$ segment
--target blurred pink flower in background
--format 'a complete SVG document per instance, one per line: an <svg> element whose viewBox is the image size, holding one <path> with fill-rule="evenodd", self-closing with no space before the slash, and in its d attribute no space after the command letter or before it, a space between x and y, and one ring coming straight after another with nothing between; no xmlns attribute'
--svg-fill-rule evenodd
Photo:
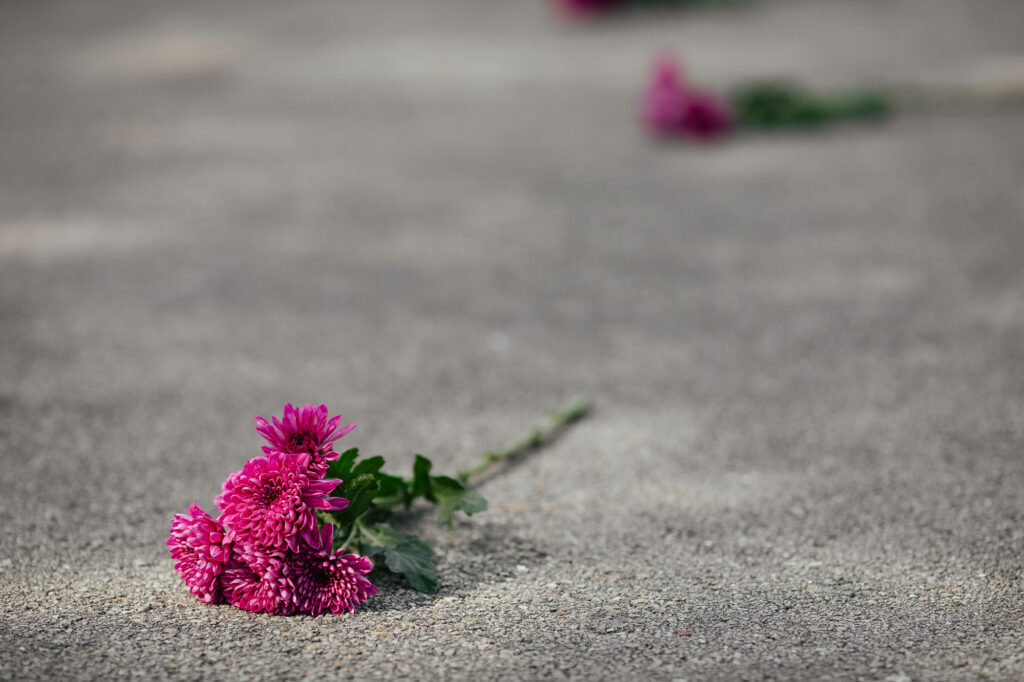
<svg viewBox="0 0 1024 682"><path fill-rule="evenodd" d="M685 108L685 100L681 84L680 66L675 57L668 53L661 53L656 57L651 66L648 85L642 101L642 122L649 132L661 135L675 134L680 128Z"/></svg>
<svg viewBox="0 0 1024 682"><path fill-rule="evenodd" d="M687 94L681 126L682 134L693 138L709 140L723 137L733 129L733 116L730 106L723 98L710 91L691 91Z"/></svg>
<svg viewBox="0 0 1024 682"><path fill-rule="evenodd" d="M712 140L722 137L731 131L733 126L733 113L725 100L713 92L699 89L684 80L679 59L673 53L661 52L655 59L652 64L647 88L642 99L641 114L642 123L647 131L660 137L689 138L699 140Z"/></svg>
<svg viewBox="0 0 1024 682"><path fill-rule="evenodd" d="M621 0L552 0L554 6L559 13L565 18L574 20L592 18L602 14L617 7L621 4Z"/></svg>

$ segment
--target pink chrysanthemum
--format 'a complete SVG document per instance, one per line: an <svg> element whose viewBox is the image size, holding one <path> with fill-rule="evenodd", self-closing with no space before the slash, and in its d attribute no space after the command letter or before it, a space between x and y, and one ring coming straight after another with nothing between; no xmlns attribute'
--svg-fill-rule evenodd
<svg viewBox="0 0 1024 682"><path fill-rule="evenodd" d="M733 114L727 102L713 92L698 89L683 80L678 59L670 53L663 53L657 56L652 66L648 87L644 95L641 114L643 123L649 132L658 136L687 137L702 140L716 139L728 133L733 128Z"/></svg>
<svg viewBox="0 0 1024 682"><path fill-rule="evenodd" d="M311 476L307 470L311 455L273 452L250 460L241 471L229 476L214 504L222 511L220 520L230 531L231 537L244 545L252 544L265 549L297 549L298 535L304 531L316 529L315 509L341 510L347 506L348 501L339 497L328 497L329 493L341 482L337 479L322 480Z"/></svg>
<svg viewBox="0 0 1024 682"><path fill-rule="evenodd" d="M224 596L227 602L241 609L254 613L286 614L295 613L294 590L291 580L285 575L286 563L283 552L262 552L250 546L242 547L236 545L226 565L222 580Z"/></svg>
<svg viewBox="0 0 1024 682"><path fill-rule="evenodd" d="M197 503L192 503L187 514L178 514L173 517L169 538L166 543L175 562L174 567L188 586L190 593L203 602L209 604L221 602L222 598L220 577L230 554L229 544L225 541L225 530L221 522L207 514Z"/></svg>
<svg viewBox="0 0 1024 682"><path fill-rule="evenodd" d="M621 4L621 0L552 0L557 11L561 13L564 18L571 19L588 19L605 13L616 8Z"/></svg>
<svg viewBox="0 0 1024 682"><path fill-rule="evenodd" d="M366 557L332 550L334 526L327 524L318 531L309 531L302 534L303 544L299 552L290 554L288 572L295 590L295 604L299 612L317 616L327 612L337 614L345 611L354 612L357 605L378 592L364 575L373 570L372 562Z"/></svg>
<svg viewBox="0 0 1024 682"><path fill-rule="evenodd" d="M338 454L332 451L334 441L342 437L355 428L355 424L340 426L341 414L328 419L329 412L327 406L323 404L316 406L309 404L298 409L289 403L284 406L282 420L272 417L272 423L261 417L255 417L258 431L270 444L262 447L265 453L275 451L293 454L306 453L311 455L310 470L322 476L327 467L327 461L338 459Z"/></svg>
<svg viewBox="0 0 1024 682"><path fill-rule="evenodd" d="M733 113L725 100L713 92L692 90L688 94L681 124L682 132L692 138L703 140L710 140L717 139L730 132L733 127Z"/></svg>
<svg viewBox="0 0 1024 682"><path fill-rule="evenodd" d="M682 85L681 69L677 59L671 53L662 53L657 56L652 64L648 86L643 98L641 115L644 124L649 131L656 134L672 134L677 132L684 113L685 103Z"/></svg>

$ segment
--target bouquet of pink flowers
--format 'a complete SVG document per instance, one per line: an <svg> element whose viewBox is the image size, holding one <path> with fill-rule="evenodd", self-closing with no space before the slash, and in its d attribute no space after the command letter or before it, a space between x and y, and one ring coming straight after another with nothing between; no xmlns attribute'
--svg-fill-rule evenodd
<svg viewBox="0 0 1024 682"><path fill-rule="evenodd" d="M570 20L591 19L622 11L644 11L654 9L660 9L741 4L748 0L551 0L556 10L565 18Z"/></svg>
<svg viewBox="0 0 1024 682"><path fill-rule="evenodd" d="M861 90L832 93L816 93L802 87L782 81L756 81L745 84L724 95L698 85L685 78L679 61L672 53L661 53L653 61L647 86L641 102L641 121L646 130L656 137L708 141L719 140L741 129L754 130L813 129L845 121L868 121L883 118L892 110L891 98L879 90Z"/></svg>
<svg viewBox="0 0 1024 682"><path fill-rule="evenodd" d="M472 480L526 451L540 447L564 426L582 417L588 408L587 401L578 400L555 412L526 438L501 451L485 454L479 464L455 477L431 476L432 462L417 454L411 480L381 472L384 457L359 458L358 448L339 454L333 445L356 425L341 425L340 415L329 418L327 405L296 407L286 403L282 419L256 417L257 431L267 442L261 454L227 477L215 502L219 515L216 519L194 502L185 514L174 515L167 544L176 569L193 595L206 604L227 603L254 613L315 615L350 611L378 591L366 577L374 567L371 557L421 591L432 592L439 584L430 547L412 534L396 531L387 523L393 508L409 508L418 498L437 505L439 523L452 528L456 510L470 515L486 509L488 503L467 485Z"/></svg>
<svg viewBox="0 0 1024 682"><path fill-rule="evenodd" d="M286 403L282 420L256 418L259 433L267 440L263 456L257 457L227 478L215 503L221 515L215 519L194 502L187 513L174 516L167 544L177 570L194 596L206 603L226 602L248 611L281 614L355 611L355 606L378 591L365 576L373 568L369 558L333 549L334 526L329 523L318 529L317 511L339 512L350 505L350 499L329 496L343 481L325 477L330 462L339 459L333 443L353 429L355 425L340 426L340 415L329 419L326 405L298 408Z"/></svg>

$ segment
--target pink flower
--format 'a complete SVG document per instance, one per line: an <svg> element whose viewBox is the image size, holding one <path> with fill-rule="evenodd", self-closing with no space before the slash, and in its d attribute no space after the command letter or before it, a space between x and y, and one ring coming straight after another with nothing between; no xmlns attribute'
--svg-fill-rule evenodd
<svg viewBox="0 0 1024 682"><path fill-rule="evenodd" d="M333 550L333 525L327 524L318 531L303 532L303 545L300 552L290 554L288 572L294 586L296 607L299 612L316 616L326 612L337 614L345 611L354 612L357 605L378 592L364 575L373 570L372 562L365 557Z"/></svg>
<svg viewBox="0 0 1024 682"><path fill-rule="evenodd" d="M721 137L730 131L733 125L733 114L727 102L712 92L697 89L683 80L678 59L672 54L662 53L655 60L652 66L650 80L642 102L641 116L644 126L654 135L668 137L685 137L701 140L709 140Z"/></svg>
<svg viewBox="0 0 1024 682"><path fill-rule="evenodd" d="M728 104L719 96L709 91L690 91L686 99L683 116L680 123L681 131L692 138L703 140L710 140L719 138L730 132L733 126L733 114Z"/></svg>
<svg viewBox="0 0 1024 682"><path fill-rule="evenodd" d="M369 558L332 551L333 526L327 524L321 530L304 531L298 551L261 550L250 546L236 545L226 566L222 580L224 595L229 604L253 613L285 614L302 613L316 616L326 613L354 612L357 605L378 591L364 576L373 569Z"/></svg>
<svg viewBox="0 0 1024 682"><path fill-rule="evenodd" d="M337 478L322 480L308 474L309 454L287 454L279 452L270 453L250 460L240 472L232 473L224 483L221 494L214 502L222 512L220 520L230 531L231 538L243 545L252 544L265 549L281 549L288 547L294 550L298 545L298 535L304 531L316 529L315 509L341 510L347 506L348 501L339 497L327 497L340 482Z"/></svg>
<svg viewBox="0 0 1024 682"><path fill-rule="evenodd" d="M556 9L565 17L569 19L584 19L593 17L606 12L615 8L621 3L621 0L553 0Z"/></svg>
<svg viewBox="0 0 1024 682"><path fill-rule="evenodd" d="M657 56L651 67L650 81L642 103L642 119L647 129L656 134L674 134L679 130L685 107L685 99L681 83L680 66L674 55L663 53Z"/></svg>
<svg viewBox="0 0 1024 682"><path fill-rule="evenodd" d="M225 539L225 530L221 522L213 518L194 502L188 508L188 515L178 514L173 517L169 538L166 543L175 562L174 567L188 586L190 593L206 604L219 603L222 599L220 578L231 549Z"/></svg>
<svg viewBox="0 0 1024 682"><path fill-rule="evenodd" d="M226 565L222 581L224 596L227 602L241 609L254 613L287 614L294 613L294 588L290 579L285 575L286 561L282 552L265 552L258 550L251 546L236 547Z"/></svg>
<svg viewBox="0 0 1024 682"><path fill-rule="evenodd" d="M328 408L323 404L318 406L306 405L297 409L288 402L284 407L282 420L272 417L272 423L260 417L255 417L258 432L268 441L269 445L263 447L264 452L269 453L274 451L292 454L306 453L311 455L310 469L312 473L317 473L322 477L326 471L328 461L338 459L338 454L332 451L334 441L342 437L355 428L355 424L339 427L341 416L337 415L328 420Z"/></svg>

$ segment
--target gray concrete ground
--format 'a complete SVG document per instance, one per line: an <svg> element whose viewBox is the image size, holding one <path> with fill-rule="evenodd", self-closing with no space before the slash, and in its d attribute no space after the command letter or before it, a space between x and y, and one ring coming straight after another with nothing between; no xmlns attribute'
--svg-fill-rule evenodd
<svg viewBox="0 0 1024 682"><path fill-rule="evenodd" d="M820 86L1024 77L1024 5L1016 0L765 0L744 9L643 17L577 30L554 23L538 0L137 2L36 0L0 6L0 679L259 678L910 680L1024 678L1024 228L1024 112L1005 109L936 113L805 137L756 137L709 149L650 145L634 126L635 99L651 52L661 45L683 50L698 77L724 86L755 75L790 74ZM276 414L283 402L324 402L360 425L347 439L404 470L419 450L450 470L519 434L545 409L580 391L593 397L597 412L555 445L483 486L493 508L445 533L423 514L408 522L435 542L444 588L427 597L388 580L356 616L274 618L194 602L174 573L163 545L171 516L196 499L209 509L223 477L259 451L251 416Z"/></svg>

